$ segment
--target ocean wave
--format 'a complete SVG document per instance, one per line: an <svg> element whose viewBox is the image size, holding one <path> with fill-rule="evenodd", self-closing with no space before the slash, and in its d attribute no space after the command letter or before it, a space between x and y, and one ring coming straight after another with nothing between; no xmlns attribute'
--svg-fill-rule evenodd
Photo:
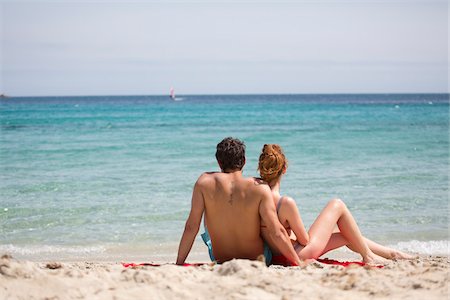
<svg viewBox="0 0 450 300"><path fill-rule="evenodd" d="M8 253L13 255L32 256L36 255L55 254L83 255L88 255L104 253L106 250L106 248L101 246L54 246L50 245L34 246L18 246L10 244L5 245L0 245L0 253Z"/></svg>
<svg viewBox="0 0 450 300"><path fill-rule="evenodd" d="M411 253L423 254L428 255L450 255L449 242L448 240L442 240L424 241L412 240L410 241L400 242L396 244L390 246L392 248Z"/></svg>

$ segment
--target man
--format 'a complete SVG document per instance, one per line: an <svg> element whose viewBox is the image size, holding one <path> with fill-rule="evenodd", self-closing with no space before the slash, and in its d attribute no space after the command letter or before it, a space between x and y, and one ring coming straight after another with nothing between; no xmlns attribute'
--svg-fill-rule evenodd
<svg viewBox="0 0 450 300"><path fill-rule="evenodd" d="M224 139L217 145L216 156L221 172L203 173L198 179L194 187L192 198L191 210L180 242L176 264L183 264L187 258L199 229L202 217L204 212L205 223L207 231L201 236L208 246L211 259L220 263L236 258L256 260L259 255L264 254L268 265L271 258L270 248L263 242L260 233L261 220L263 220L268 233L267 237L278 247L280 252L294 265L298 265L300 262L284 227L279 223L269 186L262 181L254 178L243 178L242 169L245 163L245 144L239 140L228 137Z"/></svg>

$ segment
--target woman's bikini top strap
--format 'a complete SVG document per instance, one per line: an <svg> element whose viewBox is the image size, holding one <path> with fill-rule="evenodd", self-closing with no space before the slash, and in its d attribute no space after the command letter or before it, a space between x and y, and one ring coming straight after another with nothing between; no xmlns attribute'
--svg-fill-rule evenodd
<svg viewBox="0 0 450 300"><path fill-rule="evenodd" d="M282 203L283 197L284 196L281 196L277 204L276 210L278 215L278 213Z"/></svg>

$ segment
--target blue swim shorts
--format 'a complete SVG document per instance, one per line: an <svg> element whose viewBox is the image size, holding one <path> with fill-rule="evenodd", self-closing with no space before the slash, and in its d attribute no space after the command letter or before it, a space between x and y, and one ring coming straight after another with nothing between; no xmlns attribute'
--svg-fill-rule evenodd
<svg viewBox="0 0 450 300"><path fill-rule="evenodd" d="M201 236L205 244L208 248L208 251L211 261L215 261L215 258L213 254L212 245L208 230L206 228L205 231ZM272 253L267 243L264 242L264 253L266 265L268 266L271 264L272 258Z"/></svg>

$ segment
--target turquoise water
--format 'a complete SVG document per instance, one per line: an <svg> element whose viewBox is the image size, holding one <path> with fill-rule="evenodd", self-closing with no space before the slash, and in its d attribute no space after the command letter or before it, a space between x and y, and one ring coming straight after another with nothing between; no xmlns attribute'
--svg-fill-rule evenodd
<svg viewBox="0 0 450 300"><path fill-rule="evenodd" d="M50 253L71 257L120 253L146 254L149 258L169 252L176 256L177 245L189 210L192 187L197 177L204 171L217 170L214 154L216 144L227 135L241 138L247 144L247 163L243 174L256 177L257 158L264 143L279 143L284 148L289 161L289 168L282 185L282 192L295 198L305 222L308 227L329 199L335 197L342 198L354 214L364 234L375 240L419 252L448 253L449 147L449 99L447 94L414 95L247 95L225 96L185 96L182 101L172 102L166 97L148 96L7 98L0 101L1 134L0 145L0 251L26 257L37 257Z"/></svg>

